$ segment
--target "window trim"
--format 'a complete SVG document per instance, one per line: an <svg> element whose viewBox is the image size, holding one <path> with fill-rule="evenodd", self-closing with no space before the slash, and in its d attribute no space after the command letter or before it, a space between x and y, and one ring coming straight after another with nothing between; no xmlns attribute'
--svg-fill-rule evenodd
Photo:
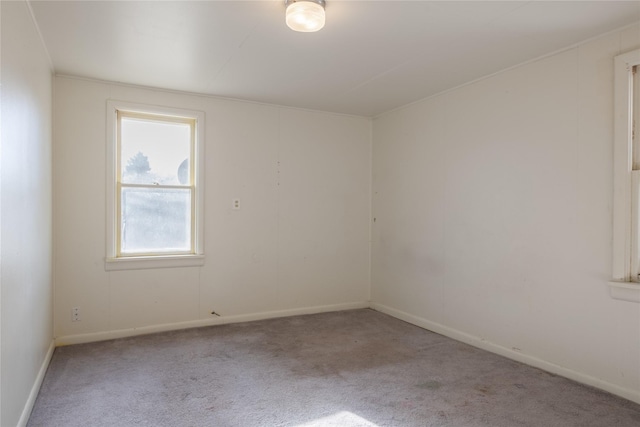
<svg viewBox="0 0 640 427"><path fill-rule="evenodd" d="M159 106L140 104L114 100L107 100L106 136L107 140L106 203L106 247L105 270L118 270L199 266L204 265L204 129L204 112ZM117 118L118 111L143 115L161 115L191 119L195 120L195 132L193 150L193 163L194 167L193 176L195 188L193 204L195 208L193 212L194 220L192 225L193 253L185 254L169 254L131 255L119 256L117 252L118 227L119 219L117 199L119 167L118 163Z"/></svg>
<svg viewBox="0 0 640 427"><path fill-rule="evenodd" d="M640 49L614 57L614 179L612 280L609 283L612 298L628 301L640 302L640 284L638 280L638 274L640 270L638 259L640 244L638 236L640 231L640 221L638 209L640 201L640 170L634 170L632 130L633 124L633 76L632 71L634 66L640 65Z"/></svg>

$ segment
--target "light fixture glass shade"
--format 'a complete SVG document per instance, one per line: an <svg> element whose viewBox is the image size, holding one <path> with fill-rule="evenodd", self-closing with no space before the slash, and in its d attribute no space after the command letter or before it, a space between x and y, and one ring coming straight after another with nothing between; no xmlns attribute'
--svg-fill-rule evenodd
<svg viewBox="0 0 640 427"><path fill-rule="evenodd" d="M314 32L323 28L325 24L325 16L324 1L319 3L313 0L289 0L286 9L286 22L289 28L295 31L304 32Z"/></svg>

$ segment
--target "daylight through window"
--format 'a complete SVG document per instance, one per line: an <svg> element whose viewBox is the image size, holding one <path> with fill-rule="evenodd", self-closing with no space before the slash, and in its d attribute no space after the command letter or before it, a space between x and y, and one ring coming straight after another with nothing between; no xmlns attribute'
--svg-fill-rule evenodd
<svg viewBox="0 0 640 427"><path fill-rule="evenodd" d="M119 145L118 204L119 222L119 256L133 255L194 253L192 212L195 199L195 190L192 164L194 145L195 120L138 114L118 111Z"/></svg>
<svg viewBox="0 0 640 427"><path fill-rule="evenodd" d="M640 138L637 125L640 121L640 83L638 75L638 66L640 66L640 49L615 56L614 63L614 179L612 279L609 283L612 298L640 302Z"/></svg>
<svg viewBox="0 0 640 427"><path fill-rule="evenodd" d="M199 222L201 198L198 158L198 118L190 115L177 115L120 108L116 106L113 111L114 115L113 177L112 181L113 205L110 212L112 222L111 241L107 262L119 260L202 255L201 228Z"/></svg>

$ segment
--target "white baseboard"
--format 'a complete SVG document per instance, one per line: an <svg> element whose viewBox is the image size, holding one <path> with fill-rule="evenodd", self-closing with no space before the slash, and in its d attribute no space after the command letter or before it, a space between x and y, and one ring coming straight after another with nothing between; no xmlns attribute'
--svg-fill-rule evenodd
<svg viewBox="0 0 640 427"><path fill-rule="evenodd" d="M53 354L55 347L55 342L52 340L33 385L18 422L17 427L24 427L26 426L32 411L41 386Z"/></svg>
<svg viewBox="0 0 640 427"><path fill-rule="evenodd" d="M60 346L93 342L161 332L200 327L243 322L290 316L310 314L355 309L369 308L369 302L364 301L358 302L290 309L238 315L216 317L175 323L155 325L134 328L82 334L71 335L56 337L55 342L56 346Z"/></svg>
<svg viewBox="0 0 640 427"><path fill-rule="evenodd" d="M601 389L616 395L640 404L640 391L624 388L606 381L552 363L487 341L483 339L440 324L381 304L371 302L370 308L423 328L476 347L549 372L581 383Z"/></svg>

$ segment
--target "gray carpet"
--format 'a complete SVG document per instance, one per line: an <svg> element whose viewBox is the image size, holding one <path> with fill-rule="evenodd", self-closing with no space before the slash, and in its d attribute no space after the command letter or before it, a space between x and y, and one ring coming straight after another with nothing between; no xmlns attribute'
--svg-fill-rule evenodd
<svg viewBox="0 0 640 427"><path fill-rule="evenodd" d="M429 332L372 310L354 310L178 331L96 343L57 348L38 397L28 426L217 426L339 426L344 427L367 426L604 426L609 427L640 426L640 405Z"/></svg>

